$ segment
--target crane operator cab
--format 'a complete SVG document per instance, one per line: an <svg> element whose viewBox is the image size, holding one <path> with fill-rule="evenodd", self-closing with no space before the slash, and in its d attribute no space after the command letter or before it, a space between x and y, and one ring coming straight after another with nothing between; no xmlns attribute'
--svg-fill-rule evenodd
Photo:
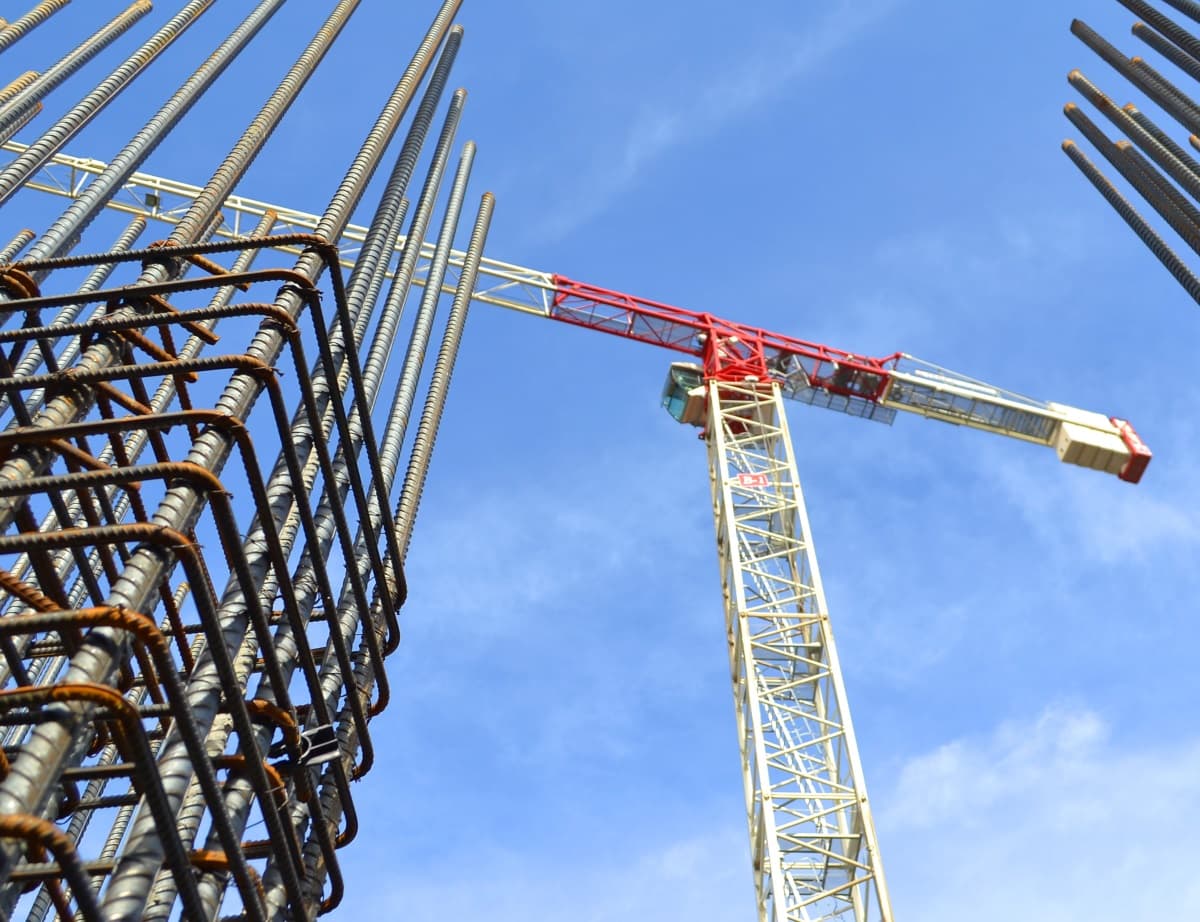
<svg viewBox="0 0 1200 922"><path fill-rule="evenodd" d="M694 363L686 362L677 362L671 364L662 394L662 405L674 419L681 423L702 427L707 423L706 403L707 395L702 367Z"/></svg>

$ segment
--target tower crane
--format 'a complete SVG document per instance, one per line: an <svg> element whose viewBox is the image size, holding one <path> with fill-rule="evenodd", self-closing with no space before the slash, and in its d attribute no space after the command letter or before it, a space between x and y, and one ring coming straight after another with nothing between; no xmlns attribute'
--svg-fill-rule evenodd
<svg viewBox="0 0 1200 922"><path fill-rule="evenodd" d="M757 906L760 922L809 922L850 919L860 922L889 922L893 917L875 829L787 424L785 398L889 424L901 411L1050 447L1062 461L1138 482L1152 455L1127 420L1015 394L898 352L884 357L866 356L484 257L479 265L473 300L665 348L691 357L671 364L662 396L663 407L680 423L698 426L706 444ZM169 222L200 192L198 187L138 172L109 206ZM277 214L280 231L312 231L320 217L238 196L227 198L221 235L235 237L265 213ZM58 154L30 187L72 198L104 163ZM467 255L454 251L443 287L451 291ZM362 241L367 229L350 225L340 241L347 254ZM424 243L417 284L424 284L434 248Z"/></svg>

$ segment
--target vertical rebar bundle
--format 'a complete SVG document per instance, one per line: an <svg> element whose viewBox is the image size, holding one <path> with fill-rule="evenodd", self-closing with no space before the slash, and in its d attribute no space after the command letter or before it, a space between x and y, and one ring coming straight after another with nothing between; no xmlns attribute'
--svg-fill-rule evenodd
<svg viewBox="0 0 1200 922"><path fill-rule="evenodd" d="M399 643L398 612L406 597L403 561L492 212L490 194L480 204L416 434L409 432L448 257L460 226L475 147L466 141L444 201L428 284L411 328L401 322L425 232L434 221L466 96L452 93L407 228L408 192L462 40L457 0L444 0L348 166L314 233L277 232L271 211L248 234L212 243L223 204L257 156L271 156L271 136L360 3L328 0L329 14L278 84L262 87L263 105L163 241L146 247L136 242L157 212L151 204L110 242L90 244L89 230L167 133L193 131L186 114L279 8L283 0L261 0L58 217L38 232L13 222L0 252L0 882L0 918L114 920L310 919L337 906L344 892L337 851L353 839L358 822L349 786L374 764L369 722L389 701L385 661ZM0 203L17 195L39 167L212 3L182 1L180 12L33 145L0 170ZM121 19L82 43L41 79L28 75L10 89L0 126L21 125L46 91L128 27L148 5L138 0ZM341 237L379 167L394 163L352 270L343 276ZM10 43L65 3L45 3L0 33ZM421 99L391 161L387 153L417 98ZM394 377L386 376L392 354L404 356Z"/></svg>
<svg viewBox="0 0 1200 922"><path fill-rule="evenodd" d="M1132 34L1161 57L1170 69L1166 72L1139 55L1128 56L1081 20L1072 21L1071 32L1156 107L1167 121L1160 123L1129 103L1121 106L1078 69L1068 75L1070 85L1126 138L1114 141L1073 102L1063 109L1069 120L1192 252L1200 257L1200 163L1162 127L1172 122L1184 130L1189 145L1200 151L1200 105L1189 94L1200 77L1200 39L1195 32L1200 21L1200 4L1190 0L1164 0L1190 22L1186 25L1144 0L1117 0L1142 20L1132 23ZM1200 279L1151 224L1133 207L1125 193L1106 176L1072 140L1062 145L1065 153L1139 238L1196 302L1200 304Z"/></svg>

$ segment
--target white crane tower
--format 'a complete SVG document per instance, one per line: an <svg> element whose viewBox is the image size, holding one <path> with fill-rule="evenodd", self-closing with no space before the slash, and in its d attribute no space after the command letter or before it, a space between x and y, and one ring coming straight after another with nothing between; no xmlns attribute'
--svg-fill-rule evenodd
<svg viewBox="0 0 1200 922"><path fill-rule="evenodd" d="M890 424L899 410L1054 448L1061 460L1138 482L1152 455L1127 421L1011 393L899 353L881 358L868 357L485 258L473 300L668 348L700 360L673 363L664 389L663 406L680 422L700 426L706 443L752 863L760 922L890 922L893 917L842 676L812 541L784 407L784 397ZM201 189L147 174L135 174L110 207L170 222ZM226 199L223 236L237 237L269 211L279 214L279 231L312 231L320 217L236 196ZM29 186L72 198L105 164L59 154ZM341 240L348 264L367 230L350 226ZM455 252L444 286L451 291L466 254ZM423 273L432 255L431 246L423 255Z"/></svg>

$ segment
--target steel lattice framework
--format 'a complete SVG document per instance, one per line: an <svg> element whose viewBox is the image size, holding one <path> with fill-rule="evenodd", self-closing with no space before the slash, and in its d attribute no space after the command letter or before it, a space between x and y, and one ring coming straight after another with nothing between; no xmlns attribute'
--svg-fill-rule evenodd
<svg viewBox="0 0 1200 922"><path fill-rule="evenodd" d="M870 809L779 386L774 383L737 384L714 381L709 384L708 456L729 650L759 917L762 922L815 922L819 920L852 919L856 922L890 922L892 916Z"/></svg>
<svg viewBox="0 0 1200 922"><path fill-rule="evenodd" d="M0 917L113 919L217 919L231 885L244 919L310 918L335 908L343 892L336 854L357 828L349 785L373 764L369 722L388 702L386 658L397 646L405 554L469 302L478 301L673 350L703 362L672 365L676 418L705 425L759 922L892 922L890 902L782 400L786 398L889 423L901 411L1054 448L1061 459L1137 482L1151 455L1127 421L1015 394L903 354L868 357L482 256L493 201L485 194L466 250L453 249L475 146L462 146L439 231L432 220L466 95L453 93L412 216L405 196L463 33L451 24L461 0L445 0L323 214L307 214L234 194L236 184L358 3L341 0L207 184L196 186L139 172L138 166L284 1L263 0L110 163L69 156L62 145L213 3L193 0L31 146L7 140L39 112L43 95L149 11L141 0L40 76L27 73L0 91L0 141L15 158L0 168L0 204L24 188L66 197L67 210L42 236L22 230L0 253L0 581ZM430 68L432 72L370 224L347 222ZM406 470L399 463L441 294L454 295ZM101 208L133 217L110 248L82 257L69 255ZM48 0L0 31L1 51L67 4ZM390 353L406 353L379 436L372 418ZM424 288L407 342L396 331L411 285ZM134 249L149 221L170 226L165 242ZM85 271L74 291L44 294L44 283ZM295 257L291 267L253 267L264 253ZM1106 45L1078 24L1075 31L1110 60ZM267 839L245 838L254 821L266 825ZM276 362L291 372L290 390L280 383ZM1190 42L1152 18L1183 49ZM1090 83L1071 80L1099 103Z"/></svg>

